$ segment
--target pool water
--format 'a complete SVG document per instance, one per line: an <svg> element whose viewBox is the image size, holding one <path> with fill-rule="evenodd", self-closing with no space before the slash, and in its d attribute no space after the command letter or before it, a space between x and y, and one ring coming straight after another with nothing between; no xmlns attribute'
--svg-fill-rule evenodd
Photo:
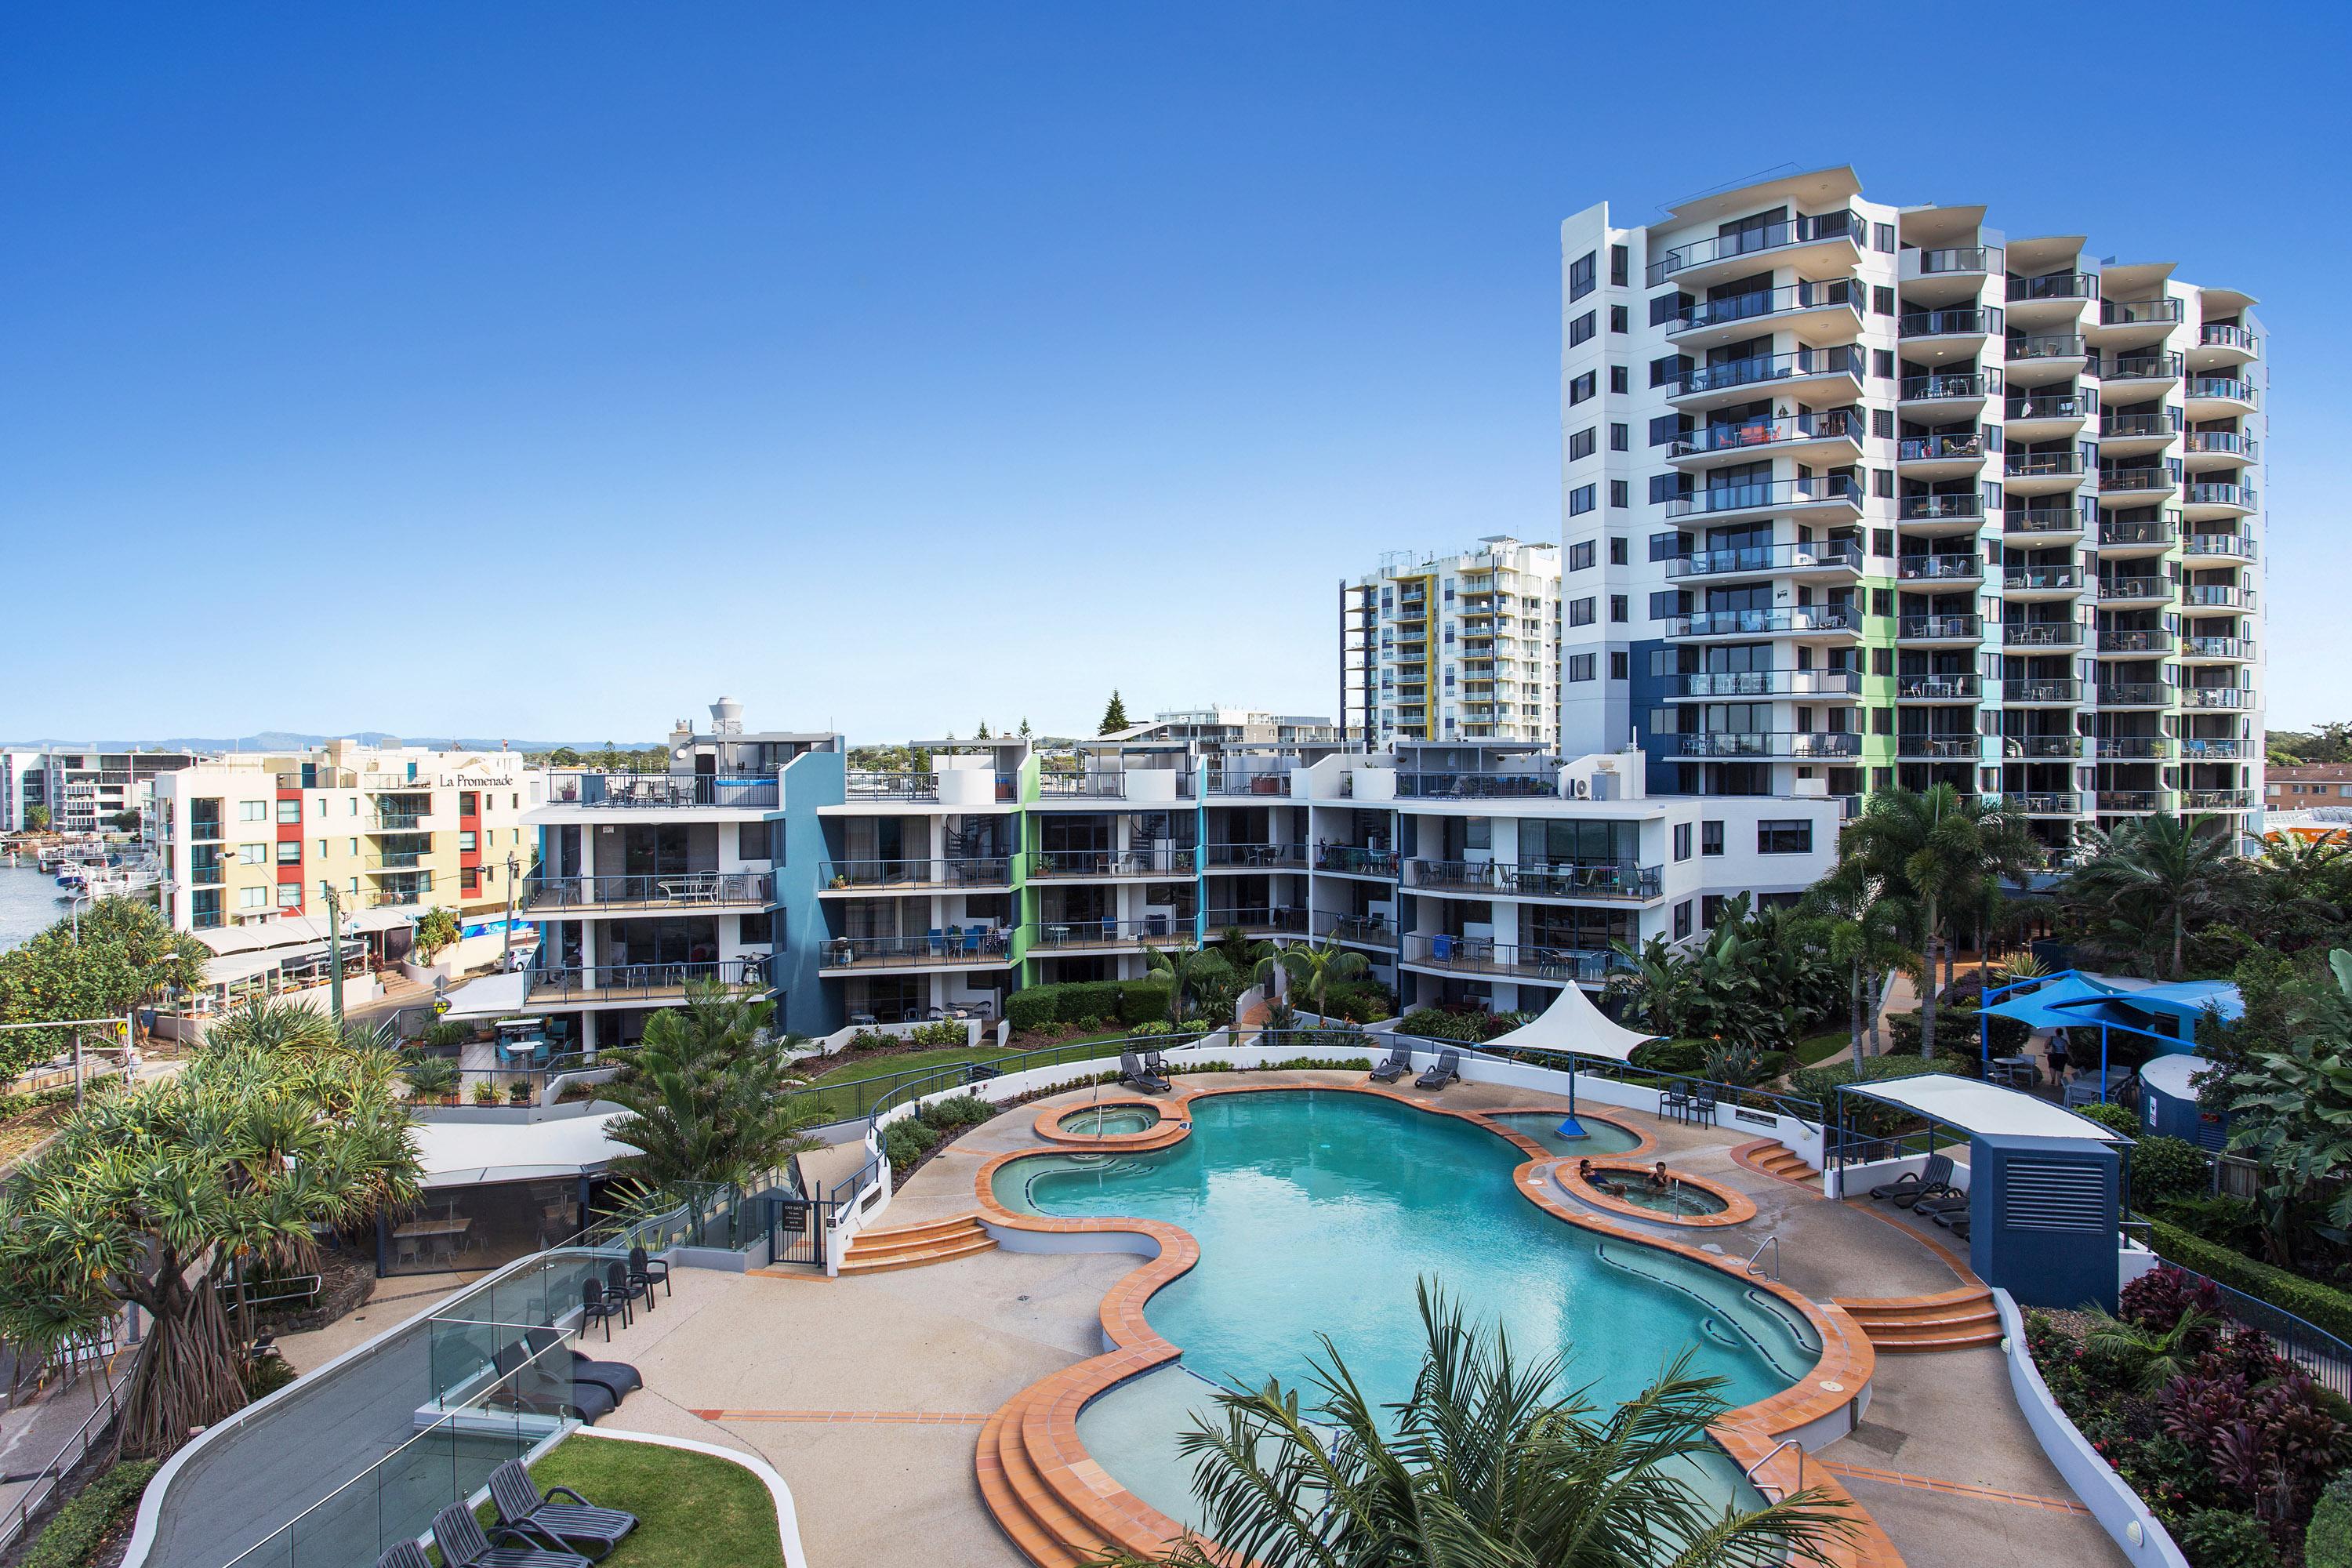
<svg viewBox="0 0 2352 1568"><path fill-rule="evenodd" d="M1113 1107L1105 1109L1086 1109L1060 1118L1056 1125L1065 1131L1097 1137L1140 1133L1151 1130L1160 1120L1159 1111L1144 1107Z"/></svg>
<svg viewBox="0 0 2352 1568"><path fill-rule="evenodd" d="M1650 1186L1639 1173L1596 1173L1591 1184L1622 1202L1662 1213L1694 1216L1722 1213L1729 1206L1723 1199L1701 1188L1683 1184L1673 1184L1662 1190Z"/></svg>
<svg viewBox="0 0 2352 1568"><path fill-rule="evenodd" d="M1641 1146L1641 1137L1633 1131L1591 1117L1578 1118L1587 1135L1581 1138L1565 1138L1557 1131L1565 1113L1543 1112L1538 1113L1507 1113L1489 1118L1534 1142L1553 1154L1597 1157L1628 1152Z"/></svg>
<svg viewBox="0 0 2352 1568"><path fill-rule="evenodd" d="M1525 1359L1570 1352L1566 1383L1605 1405L1637 1394L1675 1356L1691 1350L1696 1371L1726 1379L1720 1394L1735 1406L1760 1399L1801 1377L1820 1353L1809 1323L1775 1299L1707 1268L1637 1243L1604 1238L1547 1215L1516 1192L1512 1174L1522 1152L1492 1131L1374 1096L1289 1090L1208 1097L1190 1106L1194 1135L1163 1151L1046 1155L1008 1163L994 1177L996 1198L1016 1211L1052 1215L1151 1217L1184 1226L1203 1247L1199 1266L1157 1292L1145 1310L1153 1327L1184 1352L1180 1367L1139 1379L1100 1398L1080 1416L1080 1436L1113 1477L1165 1513L1199 1524L1175 1436L1210 1405L1214 1386L1257 1388L1270 1379L1305 1389L1326 1333L1375 1403L1408 1397L1425 1340L1415 1305L1415 1279L1428 1276L1477 1320L1501 1320Z"/></svg>

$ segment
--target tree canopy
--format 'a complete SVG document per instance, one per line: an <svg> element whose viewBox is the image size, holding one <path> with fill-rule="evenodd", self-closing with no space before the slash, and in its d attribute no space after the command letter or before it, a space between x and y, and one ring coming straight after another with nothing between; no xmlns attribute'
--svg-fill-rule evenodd
<svg viewBox="0 0 2352 1568"><path fill-rule="evenodd" d="M80 913L78 942L72 920L61 920L0 957L0 1022L28 1023L50 1019L121 1017L141 1004L201 986L210 951L193 935L173 931L152 904L130 899L106 899ZM31 1064L50 1059L70 1047L70 1034L63 1030L26 1029L0 1034L0 1079L15 1077Z"/></svg>
<svg viewBox="0 0 2352 1568"><path fill-rule="evenodd" d="M747 1182L814 1144L800 1133L800 1121L784 1107L782 1060L762 1033L773 1006L710 983L689 984L684 1006L658 1011L647 1021L641 1044L624 1055L621 1073L602 1093L630 1113L611 1124L608 1136L638 1151L616 1167L648 1190L681 1184Z"/></svg>
<svg viewBox="0 0 2352 1568"><path fill-rule="evenodd" d="M1098 734L1107 735L1129 728L1131 723L1118 691L1114 689L1098 726Z"/></svg>

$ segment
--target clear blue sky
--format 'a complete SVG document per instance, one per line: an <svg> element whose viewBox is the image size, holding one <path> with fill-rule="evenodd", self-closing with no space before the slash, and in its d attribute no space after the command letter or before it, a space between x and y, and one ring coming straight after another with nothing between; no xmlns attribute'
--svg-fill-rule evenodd
<svg viewBox="0 0 2352 1568"><path fill-rule="evenodd" d="M635 739L727 690L762 725L845 727L862 740L993 725L1089 728L1114 684L1134 711L1209 700L1328 712L1335 701L1335 583L1391 548L1455 547L1489 531L1558 538L1559 220L1604 197L1624 216L1777 165L1853 163L1877 199L1985 203L2011 233L2089 232L2096 249L2260 295L2273 353L2269 668L2274 724L2352 716L2346 658L2352 396L2343 9L2042 5L1908 23L1885 7L1783 6L1747 25L1710 7L404 5L16 6L0 25L0 526L10 583L0 735L232 733L271 727Z"/></svg>

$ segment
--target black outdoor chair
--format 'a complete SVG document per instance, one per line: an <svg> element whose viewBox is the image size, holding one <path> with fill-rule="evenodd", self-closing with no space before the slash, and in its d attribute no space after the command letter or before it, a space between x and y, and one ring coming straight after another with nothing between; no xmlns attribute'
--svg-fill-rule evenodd
<svg viewBox="0 0 2352 1568"><path fill-rule="evenodd" d="M1657 1113L1664 1119L1681 1121L1687 1119L1692 1102L1692 1097L1687 1086L1679 1084L1676 1087L1662 1091Z"/></svg>
<svg viewBox="0 0 2352 1568"><path fill-rule="evenodd" d="M641 1299L645 1300L650 1312L654 1305L649 1284L633 1278L629 1264L615 1258L607 1264L605 1283L607 1298L619 1300L623 1303L625 1328L629 1322L629 1303Z"/></svg>
<svg viewBox="0 0 2352 1568"><path fill-rule="evenodd" d="M1166 1079L1151 1075L1133 1051L1121 1052L1121 1081L1150 1094L1165 1092L1171 1088Z"/></svg>
<svg viewBox="0 0 2352 1568"><path fill-rule="evenodd" d="M1441 1049L1436 1062L1415 1080L1415 1088L1433 1091L1441 1089L1449 1084L1459 1080L1458 1065L1461 1054L1452 1047Z"/></svg>
<svg viewBox="0 0 2352 1568"><path fill-rule="evenodd" d="M432 1534L446 1568L586 1568L589 1559L569 1550L548 1550L525 1532L503 1524L491 1526L487 1536L469 1506L461 1502L441 1510L433 1521ZM493 1545L493 1538L516 1544Z"/></svg>
<svg viewBox="0 0 2352 1568"><path fill-rule="evenodd" d="M1412 1053L1406 1045L1393 1045L1388 1057L1370 1075L1372 1081L1387 1084L1395 1082L1412 1070Z"/></svg>
<svg viewBox="0 0 2352 1568"><path fill-rule="evenodd" d="M569 1373L575 1382L596 1384L611 1394L615 1404L643 1385L642 1374L630 1363L593 1359L575 1348L570 1352ZM528 1330L523 1342L499 1352L498 1365L502 1373L516 1370L527 1356L541 1354L547 1347L563 1342L562 1331L551 1329Z"/></svg>
<svg viewBox="0 0 2352 1568"><path fill-rule="evenodd" d="M606 1298L603 1285L592 1275L583 1280L582 1286L583 1330L588 1323L601 1321L604 1324L606 1343L610 1342L610 1322L614 1317L622 1317L625 1328L628 1323L625 1301L613 1301Z"/></svg>
<svg viewBox="0 0 2352 1568"><path fill-rule="evenodd" d="M380 1554L376 1561L376 1568L431 1568L428 1558L414 1540L401 1540Z"/></svg>
<svg viewBox="0 0 2352 1568"><path fill-rule="evenodd" d="M1717 1101L1713 1087L1703 1087L1696 1089L1687 1101L1686 1117L1693 1124L1704 1121L1709 1126L1716 1125L1717 1118Z"/></svg>
<svg viewBox="0 0 2352 1568"><path fill-rule="evenodd" d="M646 1248L641 1246L633 1246L629 1251L628 1276L632 1284L643 1284L650 1309L652 1299L652 1284L657 1280L662 1286L665 1297L672 1292L669 1266L667 1261L650 1258Z"/></svg>
<svg viewBox="0 0 2352 1568"><path fill-rule="evenodd" d="M1868 1194L1874 1201L1892 1199L1906 1206L1915 1204L1920 1196L1936 1195L1947 1190L1953 1167L1948 1156L1937 1154L1929 1156L1925 1172L1903 1172L1892 1182L1874 1186ZM1911 1204L1903 1203L1907 1197Z"/></svg>
<svg viewBox="0 0 2352 1568"><path fill-rule="evenodd" d="M501 1524L525 1533L541 1536L551 1545L568 1549L592 1547L596 1557L604 1557L640 1522L635 1516L624 1510L596 1508L572 1488L558 1486L542 1494L521 1463L511 1459L499 1465L490 1475L488 1488ZM572 1500L568 1504L553 1501L558 1496Z"/></svg>

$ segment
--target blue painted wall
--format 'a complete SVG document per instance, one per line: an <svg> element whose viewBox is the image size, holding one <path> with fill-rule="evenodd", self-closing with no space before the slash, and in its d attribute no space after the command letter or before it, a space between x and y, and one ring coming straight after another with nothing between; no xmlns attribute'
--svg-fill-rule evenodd
<svg viewBox="0 0 2352 1568"><path fill-rule="evenodd" d="M1630 658L1630 699L1636 736L1646 760L1645 788L1650 795L1675 794L1679 782L1679 770L1673 759L1664 754L1650 732L1652 710L1665 706L1673 678L1651 674L1654 655L1668 647L1662 637L1633 642Z"/></svg>

